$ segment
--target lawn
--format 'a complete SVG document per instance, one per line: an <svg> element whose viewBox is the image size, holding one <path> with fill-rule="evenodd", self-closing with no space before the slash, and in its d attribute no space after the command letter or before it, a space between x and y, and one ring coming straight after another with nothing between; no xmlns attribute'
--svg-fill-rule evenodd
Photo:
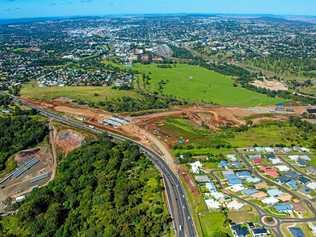
<svg viewBox="0 0 316 237"><path fill-rule="evenodd" d="M169 134L173 137L177 137L178 138L182 137L185 139L189 139L189 144L195 146L200 146L207 147L216 144L226 143L224 139L229 135L224 133L216 133L204 128L198 126L189 120L184 119L180 118L167 118L164 122L161 128L165 133Z"/></svg>
<svg viewBox="0 0 316 237"><path fill-rule="evenodd" d="M108 65L114 67L114 68L118 68L122 70L123 69L128 69L129 67L125 65L118 63L115 62L111 60L104 60L101 62L105 65Z"/></svg>
<svg viewBox="0 0 316 237"><path fill-rule="evenodd" d="M312 156L311 165L316 168L316 156L314 153Z"/></svg>
<svg viewBox="0 0 316 237"><path fill-rule="evenodd" d="M265 123L255 126L243 131L237 131L233 128L228 128L217 131L213 131L199 127L190 121L185 119L177 118L168 118L161 124L160 128L163 133L171 137L188 139L188 144L177 145L173 147L173 151L174 155L182 154L189 151L193 155L203 155L211 153L215 155L222 154L226 154L232 151L233 148L239 148L252 146L256 145L261 146L274 146L279 144L283 144L287 146L296 145L311 147L313 140L313 136L305 138L303 132L299 129L291 125L287 122L275 122ZM316 159L313 159L313 163L315 165Z"/></svg>
<svg viewBox="0 0 316 237"><path fill-rule="evenodd" d="M226 233L230 234L230 230L228 226L225 222L225 216L223 213L219 212L208 212L210 213L202 214L201 213L200 219L200 223L202 227L203 231L203 235L204 237L223 236L225 232Z"/></svg>
<svg viewBox="0 0 316 237"><path fill-rule="evenodd" d="M287 146L291 146L291 144L302 143L305 142L298 137L299 132L297 128L289 125L283 122L281 126L274 124L261 125L256 127L253 127L246 131L237 133L234 137L229 140L233 147L242 147L253 146L256 144L260 146L269 146L279 144L284 144Z"/></svg>
<svg viewBox="0 0 316 237"><path fill-rule="evenodd" d="M225 218L226 218L224 214L220 212L210 212L207 207L205 202L201 194L199 195L195 195L190 191L188 189L186 182L181 178L184 187L186 192L193 219L196 224L196 229L199 236L207 237L211 237L215 236L219 232L230 233L229 227L225 224Z"/></svg>
<svg viewBox="0 0 316 237"><path fill-rule="evenodd" d="M235 88L234 83L232 78L216 72L208 70L202 67L184 64L178 64L174 67L170 68L159 68L157 64L143 65L137 64L132 67L139 72L150 76L149 85L142 83L137 84L143 84L142 88L154 92L161 92L163 95L172 96L192 102L203 102L229 106L251 106L275 104L275 103L280 102L280 99L273 98L246 89L239 86ZM141 75L138 80L142 82Z"/></svg>
<svg viewBox="0 0 316 237"><path fill-rule="evenodd" d="M60 97L66 97L78 101L92 102L94 103L107 100L105 99L110 99L124 96L135 97L141 97L135 91L131 90L121 90L113 89L109 87L104 87L82 86L75 87L70 86L62 87L46 87L40 88L34 83L31 83L24 85L21 91L21 95L24 96L35 99L44 100L51 100Z"/></svg>
<svg viewBox="0 0 316 237"><path fill-rule="evenodd" d="M238 211L230 210L228 214L229 219L233 221L231 222L237 223L241 223L254 222L252 223L260 222L258 214L254 208L248 205L246 205L239 210Z"/></svg>

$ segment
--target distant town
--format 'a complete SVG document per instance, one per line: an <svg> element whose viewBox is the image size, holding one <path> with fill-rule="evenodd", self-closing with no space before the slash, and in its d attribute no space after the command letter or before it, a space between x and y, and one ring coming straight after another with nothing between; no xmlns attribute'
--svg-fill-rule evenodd
<svg viewBox="0 0 316 237"><path fill-rule="evenodd" d="M316 234L316 18L264 15L170 14L166 15L151 15L23 19L0 22L0 236L89 236L266 237L274 236L311 237Z"/></svg>

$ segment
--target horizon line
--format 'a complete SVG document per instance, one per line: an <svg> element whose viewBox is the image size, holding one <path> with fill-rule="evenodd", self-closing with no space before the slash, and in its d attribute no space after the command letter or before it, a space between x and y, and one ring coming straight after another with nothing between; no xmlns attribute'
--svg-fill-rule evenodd
<svg viewBox="0 0 316 237"><path fill-rule="evenodd" d="M97 14L96 15L90 14L77 15L51 16L45 16L23 17L1 18L0 19L1 20L27 20L38 19L69 18L91 17L96 17L129 16L139 16L160 15L175 15L173 16L180 15L206 15L204 16L211 15L217 15L238 16L272 16L276 17L279 16L283 17L287 16L292 17L316 17L316 15L304 14L289 14L261 13L212 13L194 12L162 13L156 13L152 12L154 13L121 13L103 14L105 15Z"/></svg>

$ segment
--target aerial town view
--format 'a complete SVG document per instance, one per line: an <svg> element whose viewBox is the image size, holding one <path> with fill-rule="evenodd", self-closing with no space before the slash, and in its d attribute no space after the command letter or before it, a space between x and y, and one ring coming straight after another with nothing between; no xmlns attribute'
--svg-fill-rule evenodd
<svg viewBox="0 0 316 237"><path fill-rule="evenodd" d="M73 236L140 237L316 237L316 3L310 0L294 1L254 0L190 1L148 1L74 0L68 1L2 0L0 4L0 237L69 237Z"/></svg>

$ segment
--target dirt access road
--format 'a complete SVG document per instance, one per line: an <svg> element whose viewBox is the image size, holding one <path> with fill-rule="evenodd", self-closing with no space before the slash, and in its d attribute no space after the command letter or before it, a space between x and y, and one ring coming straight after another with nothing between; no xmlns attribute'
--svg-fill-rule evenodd
<svg viewBox="0 0 316 237"><path fill-rule="evenodd" d="M306 111L306 107L299 106L290 108L292 112L280 111L276 111L274 106L264 107L242 108L236 107L204 106L178 107L169 111L134 117L129 117L130 123L116 128L102 124L102 121L113 116L113 114L99 109L90 108L86 106L80 106L68 102L58 101L44 102L21 98L27 101L27 103L46 109L50 109L73 117L93 126L97 127L128 136L140 142L144 145L150 147L161 154L164 159L176 174L179 167L174 163L174 158L171 154L167 144L157 138L147 126L165 118L172 117L184 117L199 125L205 125L212 129L217 129L223 126L240 126L246 124L246 118L252 116L254 117L254 121L260 121L266 119L284 119L291 115L299 115Z"/></svg>

